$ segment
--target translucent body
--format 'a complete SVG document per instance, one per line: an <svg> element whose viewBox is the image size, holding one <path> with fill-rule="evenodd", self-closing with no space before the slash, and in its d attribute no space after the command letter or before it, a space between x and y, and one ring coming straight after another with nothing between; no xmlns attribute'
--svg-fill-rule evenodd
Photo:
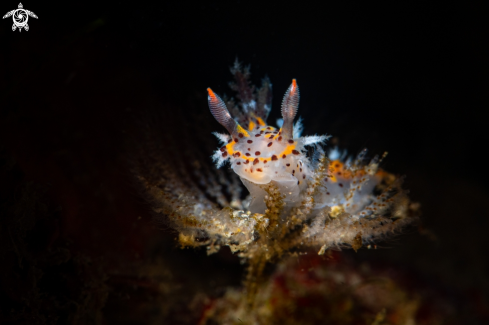
<svg viewBox="0 0 489 325"><path fill-rule="evenodd" d="M277 129L266 124L262 118L258 117L248 109L241 119L245 123L246 129L231 117L222 99L209 89L209 107L216 120L228 129L231 136L216 134L225 145L215 152L214 157L218 167L229 161L233 170L250 192L251 200L248 209L254 213L264 213L266 209L265 200L267 194L262 185L272 184L278 189L285 203L285 211L300 205L309 185L314 183L313 199L310 205L311 211L330 207L333 213L364 213L363 209L373 202L373 190L382 180L381 174L377 173L378 163L376 157L367 165L362 162L365 152L361 153L354 164L347 164L338 159L338 150L331 150L330 155L329 173L318 179L318 172L314 166L316 162L311 163L305 153L305 147L315 145L317 152L323 152L319 144L326 140L328 136L299 136L302 129L300 121L293 125L299 103L299 90L295 78L283 98L281 128Z"/></svg>
<svg viewBox="0 0 489 325"><path fill-rule="evenodd" d="M307 184L307 180L311 175L308 165L308 160L301 151L302 147L300 140L287 140L281 135L281 131L269 126L262 127L258 126L248 131L246 136L239 137L224 147L220 149L221 156L229 157L231 163L231 167L239 176L249 191L252 197L252 201L249 208L253 212L263 212L264 208L263 198L266 192L257 185L273 182L281 191L285 197L285 202L290 203L298 199L300 191L304 189Z"/></svg>

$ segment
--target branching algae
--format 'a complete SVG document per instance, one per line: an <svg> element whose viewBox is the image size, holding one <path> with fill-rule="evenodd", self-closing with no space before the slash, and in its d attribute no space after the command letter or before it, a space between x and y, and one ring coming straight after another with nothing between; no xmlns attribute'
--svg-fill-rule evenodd
<svg viewBox="0 0 489 325"><path fill-rule="evenodd" d="M300 120L294 124L299 105L299 87L295 78L285 94L281 109L283 120L279 120L277 128L265 123L271 108L271 82L266 78L259 89L249 85L249 69L242 69L237 62L231 70L235 78L232 88L237 92L238 103L231 99L225 101L209 88L208 93L208 104L213 117L227 130L228 134L214 133L223 146L215 151L213 157L218 169L228 163L250 193L248 198L241 202L238 186L234 186L233 200L225 205L226 200L218 191L208 190L224 208L220 208L181 186L176 176L167 175L155 184L151 184L144 177L140 177L155 208L155 212L168 216L172 225L179 233L180 244L184 247L206 245L210 255L226 245L249 265L245 285L248 306L252 307L257 286L267 263L277 261L286 254L314 247L321 256L328 248L351 247L356 250L365 245L371 245L376 240L384 238L416 220L415 205L411 204L405 192L401 188L402 179L380 169L379 165L386 154L367 161L365 149L356 158L350 158L336 149L325 151L323 146L330 136L301 136L302 126ZM221 183L236 183L236 177L226 178L221 174Z"/></svg>

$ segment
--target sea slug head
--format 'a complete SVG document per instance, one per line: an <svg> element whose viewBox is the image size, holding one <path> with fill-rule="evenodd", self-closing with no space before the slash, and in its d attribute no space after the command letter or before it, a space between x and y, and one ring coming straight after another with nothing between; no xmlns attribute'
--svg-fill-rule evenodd
<svg viewBox="0 0 489 325"><path fill-rule="evenodd" d="M232 118L223 100L208 87L208 100L210 111L218 122L228 130L229 136L220 134L220 138L225 144L213 155L219 167L225 162L229 161L233 170L241 179L252 195L258 198L253 192L259 191L257 185L267 184L273 181L274 183L286 197L286 201L296 199L299 193L305 186L310 174L307 158L303 152L304 145L301 138L294 139L293 134L294 125L293 124L299 104L299 89L296 81L294 78L284 97L282 104L282 110L283 123L280 129L266 125L262 119L250 115L249 127L245 129Z"/></svg>
<svg viewBox="0 0 489 325"><path fill-rule="evenodd" d="M305 178L305 157L303 153L301 141L293 138L293 121L297 112L299 100L299 90L295 78L283 98L282 109L283 123L282 128L278 129L267 125L259 118L256 123L251 121L247 131L237 123L231 116L223 100L209 88L208 93L208 101L211 112L218 122L226 128L230 135L228 142L216 153L221 159L230 161L232 169L242 178L256 184L266 184L273 180L291 180L290 176L296 179L295 183L302 183Z"/></svg>

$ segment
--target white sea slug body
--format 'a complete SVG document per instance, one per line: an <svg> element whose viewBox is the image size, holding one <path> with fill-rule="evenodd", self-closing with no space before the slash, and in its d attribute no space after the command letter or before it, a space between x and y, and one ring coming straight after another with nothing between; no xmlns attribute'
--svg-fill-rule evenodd
<svg viewBox="0 0 489 325"><path fill-rule="evenodd" d="M300 204L304 193L316 174L314 164L306 155L306 146L316 145L318 150L322 151L319 145L327 140L330 136L300 136L301 125L294 126L293 122L299 106L299 88L294 78L283 99L281 110L283 119L282 127L278 129L265 123L270 107L270 95L267 103L252 100L248 91L242 91L240 95L243 111L241 118L242 125L232 118L223 100L208 87L208 101L211 112L218 122L226 128L230 135L216 134L224 145L216 151L213 157L219 167L229 160L233 170L240 178L249 191L252 199L248 209L254 213L263 213L266 208L264 201L266 192L261 185L273 183L279 190L288 209ZM329 167L330 174L322 180L321 189L314 195L314 210L330 206L333 212L338 209L342 211L349 210L350 213L362 213L365 207L373 202L373 189L383 179L377 170L378 162L375 158L368 166L353 168L337 159L331 161ZM329 158L336 158L334 151ZM246 85L240 85L246 89Z"/></svg>

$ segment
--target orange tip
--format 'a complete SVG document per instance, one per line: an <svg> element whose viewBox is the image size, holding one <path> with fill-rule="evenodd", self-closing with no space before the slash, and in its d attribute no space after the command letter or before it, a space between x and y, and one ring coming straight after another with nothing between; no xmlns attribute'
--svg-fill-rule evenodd
<svg viewBox="0 0 489 325"><path fill-rule="evenodd" d="M215 94L214 93L211 89L212 88L207 88L207 89L209 96L210 96L215 98Z"/></svg>

